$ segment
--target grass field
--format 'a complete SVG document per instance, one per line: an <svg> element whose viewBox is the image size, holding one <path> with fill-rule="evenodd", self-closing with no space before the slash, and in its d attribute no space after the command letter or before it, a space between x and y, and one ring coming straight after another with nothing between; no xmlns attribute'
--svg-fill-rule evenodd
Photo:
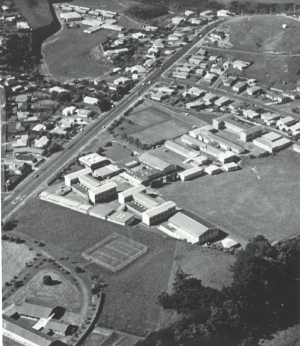
<svg viewBox="0 0 300 346"><path fill-rule="evenodd" d="M105 156L115 162L117 162L125 159L129 157L130 157L132 152L128 148L121 145L113 142L111 147L106 147L104 152Z"/></svg>
<svg viewBox="0 0 300 346"><path fill-rule="evenodd" d="M300 56L292 56L260 55L253 54L227 51L223 51L222 49L211 49L212 52L225 56L229 56L238 59L253 62L251 66L244 71L240 71L231 67L227 71L227 73L233 73L248 78L253 78L257 79L259 83L263 83L268 87L276 84L278 88L285 90L289 90L293 89L295 84L299 79L299 75L297 74L300 70ZM288 84L281 84L284 80Z"/></svg>
<svg viewBox="0 0 300 346"><path fill-rule="evenodd" d="M290 150L286 150L276 155L268 158L251 160L244 160L242 170L232 173L223 173L219 175L201 177L187 183L177 183L166 186L160 189L163 198L173 200L180 206L210 221L234 236L243 244L254 236L262 234L272 241L277 241L295 234L299 233L300 215L298 209L299 201L300 155Z"/></svg>
<svg viewBox="0 0 300 346"><path fill-rule="evenodd" d="M300 4L300 0L251 0L252 3L264 3L268 4L273 3L279 3L283 4L288 3ZM218 0L218 3L228 4L233 1L231 0ZM238 2L242 2L241 3L249 1L250 0L238 0Z"/></svg>
<svg viewBox="0 0 300 346"><path fill-rule="evenodd" d="M68 280L56 271L46 268L45 268L33 277L26 285L22 287L11 297L7 300L7 304L10 302L14 302L20 305L27 299L37 301L41 303L48 303L57 306L61 306L66 308L67 310L76 312L80 310L82 302L82 297L80 291L74 286L72 282ZM53 280L59 282L59 283L55 285L49 286L43 284L43 275L51 275Z"/></svg>
<svg viewBox="0 0 300 346"><path fill-rule="evenodd" d="M102 30L90 35L83 32L83 28L66 29L65 27L44 43L42 50L45 62L51 75L58 80L63 81L79 78L96 77L100 76L110 71L112 64L105 58L99 45L105 40L108 35L115 35L110 31L106 30Z"/></svg>
<svg viewBox="0 0 300 346"><path fill-rule="evenodd" d="M40 0L36 1L32 0L13 0L19 10L26 19L32 28L35 29L48 25L52 22L53 18L49 8L49 4L47 0Z"/></svg>
<svg viewBox="0 0 300 346"><path fill-rule="evenodd" d="M171 116L167 109L165 111L149 105L146 103L141 106L135 111L125 118L128 121L123 121L122 125L125 132L135 138L139 138L143 143L152 144L160 141L164 139L169 139L177 137L187 132L191 129L191 125Z"/></svg>
<svg viewBox="0 0 300 346"><path fill-rule="evenodd" d="M115 0L100 0L102 1L96 0L74 0L71 4L76 5L87 7L89 7L93 9L100 9L117 12L120 14L121 13L126 9L125 4L126 6L127 1L121 0L123 1Z"/></svg>
<svg viewBox="0 0 300 346"><path fill-rule="evenodd" d="M13 243L5 240L2 244L2 286L5 282L9 282L14 276L19 274L24 267L26 262L30 262L33 259L34 255L25 245Z"/></svg>
<svg viewBox="0 0 300 346"><path fill-rule="evenodd" d="M300 22L279 16L269 15L261 15L259 16L239 17L233 18L226 22L226 27L228 27L230 31L230 41L233 45L233 49L242 50L249 52L292 53L300 53L300 42L299 38ZM288 28L283 30L282 26L283 24L287 24Z"/></svg>

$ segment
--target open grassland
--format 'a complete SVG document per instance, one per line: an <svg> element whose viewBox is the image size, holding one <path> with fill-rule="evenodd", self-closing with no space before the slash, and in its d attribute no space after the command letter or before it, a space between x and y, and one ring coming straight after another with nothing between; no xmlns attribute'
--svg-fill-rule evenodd
<svg viewBox="0 0 300 346"><path fill-rule="evenodd" d="M156 304L158 294L167 289L173 261L174 252L176 241L174 240L165 239L155 245L153 249L119 273L111 275L108 279L109 286L106 291L107 295L105 301L104 308L99 321L99 325L143 336L151 330L155 330L160 327L159 323L160 307Z"/></svg>
<svg viewBox="0 0 300 346"><path fill-rule="evenodd" d="M44 26L48 25L52 22L53 18L49 8L49 4L47 0L13 0L20 12L26 19L32 28L33 29L37 29Z"/></svg>
<svg viewBox="0 0 300 346"><path fill-rule="evenodd" d="M25 266L25 262L29 262L33 259L34 255L25 245L21 244L12 243L8 241L4 241L2 244L2 284L4 285L5 282L9 282L14 276L19 274Z"/></svg>
<svg viewBox="0 0 300 346"><path fill-rule="evenodd" d="M90 216L50 203L37 199L33 199L27 203L17 216L18 224L16 230L29 235L36 239L44 241L53 254L58 257L63 256L69 256L72 258L77 255L81 256L83 251L115 232L130 238L145 245L150 249L159 241L162 241L161 237L154 233L137 228L129 227L125 227ZM44 215L40 219L37 215Z"/></svg>
<svg viewBox="0 0 300 346"><path fill-rule="evenodd" d="M263 234L271 241L277 241L299 233L300 216L299 212L300 190L299 184L300 176L300 155L290 150L285 150L277 155L268 158L251 160L244 159L242 170L230 173L224 173L214 176L204 176L189 182L171 184L160 189L163 198L173 200L181 207L207 219L232 235L243 244L249 239L259 234Z"/></svg>
<svg viewBox="0 0 300 346"><path fill-rule="evenodd" d="M230 29L230 41L233 45L233 49L242 50L249 52L274 53L300 53L300 42L299 38L300 22L280 16L268 15L261 15L257 16L237 17L231 19L224 24ZM283 30L282 26L283 24L287 24L288 28Z"/></svg>
<svg viewBox="0 0 300 346"><path fill-rule="evenodd" d="M114 143L113 141L112 146L106 147L105 150L102 154L103 155L104 154L107 158L113 160L111 161L117 162L125 159L129 157L130 157L132 152L128 148L121 145L122 144Z"/></svg>
<svg viewBox="0 0 300 346"><path fill-rule="evenodd" d="M77 5L87 7L89 7L93 9L98 9L110 11L118 12L119 14L124 12L127 1L121 0L123 1L115 0L100 0L102 1L96 0L74 0L73 2L72 0L72 5Z"/></svg>
<svg viewBox="0 0 300 346"><path fill-rule="evenodd" d="M79 311L81 307L82 303L82 298L81 293L70 280L66 279L64 276L60 275L57 271L45 268L37 274L24 286L19 289L14 295L10 297L7 303L15 303L19 305L23 304L25 300L33 300L42 303L50 304L53 306L61 306L65 308L70 311ZM43 276L51 274L53 281L58 283L52 285L43 285Z"/></svg>
<svg viewBox="0 0 300 346"><path fill-rule="evenodd" d="M284 90L290 90L294 88L295 83L299 80L300 70L300 56L284 56L267 54L265 55L259 55L248 53L243 53L227 50L225 51L221 49L211 49L211 52L225 56L229 56L234 58L252 62L252 65L243 71L240 71L231 67L227 71L227 73L233 73L246 78L253 78L257 79L259 83L262 83L268 87L276 84L277 87ZM288 84L282 84L283 81Z"/></svg>
<svg viewBox="0 0 300 346"><path fill-rule="evenodd" d="M289 3L300 4L300 0L251 0L251 3L262 3L269 4L278 3L282 4ZM218 3L227 4L228 4L233 1L231 0L218 0ZM238 2L242 3L247 2L249 2L249 0L238 0Z"/></svg>
<svg viewBox="0 0 300 346"><path fill-rule="evenodd" d="M79 78L97 77L109 72L113 65L104 57L100 43L106 40L108 35L116 35L109 30L101 30L90 35L83 32L83 27L68 29L64 27L55 35L43 44L42 52L46 64L51 75L58 80L63 81Z"/></svg>

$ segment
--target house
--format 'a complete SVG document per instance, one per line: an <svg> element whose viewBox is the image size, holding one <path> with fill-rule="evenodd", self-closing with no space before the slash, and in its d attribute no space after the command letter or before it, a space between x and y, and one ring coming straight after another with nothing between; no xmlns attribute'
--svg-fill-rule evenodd
<svg viewBox="0 0 300 346"><path fill-rule="evenodd" d="M145 211L142 214L142 222L149 226L155 223L158 223L167 219L176 212L176 204L172 201L167 201L167 202Z"/></svg>
<svg viewBox="0 0 300 346"><path fill-rule="evenodd" d="M87 168L94 170L103 166L109 162L109 161L107 158L100 155L96 153L93 153L86 155L79 158L79 162Z"/></svg>
<svg viewBox="0 0 300 346"><path fill-rule="evenodd" d="M93 97L85 96L83 100L84 103L93 105L97 105L99 101L98 99Z"/></svg>
<svg viewBox="0 0 300 346"><path fill-rule="evenodd" d="M144 27L145 31L157 31L158 27L157 26L153 26L147 25Z"/></svg>
<svg viewBox="0 0 300 346"><path fill-rule="evenodd" d="M215 101L215 105L220 106L218 107L222 107L228 105L231 101L232 103L232 100L224 96L223 96Z"/></svg>
<svg viewBox="0 0 300 346"><path fill-rule="evenodd" d="M249 95L257 95L261 93L263 92L261 91L263 91L261 87L257 86L253 86L247 89L248 96Z"/></svg>
<svg viewBox="0 0 300 346"><path fill-rule="evenodd" d="M20 31L30 31L31 29L30 25L26 22L24 21L20 21L22 22L18 22L17 21L16 26L19 32Z"/></svg>
<svg viewBox="0 0 300 346"><path fill-rule="evenodd" d="M247 83L245 82L239 82L237 83L232 87L233 91L237 91L235 92L240 93L246 90L247 88Z"/></svg>
<svg viewBox="0 0 300 346"><path fill-rule="evenodd" d="M233 60L232 67L241 71L243 71L250 66L251 63L246 61L239 60L235 60L234 62Z"/></svg>
<svg viewBox="0 0 300 346"><path fill-rule="evenodd" d="M12 143L12 147L15 148L27 147L28 141L28 135L21 135L23 136L19 136L21 137L17 139L17 141Z"/></svg>
<svg viewBox="0 0 300 346"><path fill-rule="evenodd" d="M171 236L181 239L185 239L186 241L194 244L196 243L203 244L214 239L219 235L220 231L217 227L202 219L188 212L182 211L177 213L169 219L168 224L172 231L167 233Z"/></svg>
<svg viewBox="0 0 300 346"><path fill-rule="evenodd" d="M257 112L251 109L247 109L243 111L243 113L246 119L247 118L252 119L256 119L260 117L260 114Z"/></svg>
<svg viewBox="0 0 300 346"><path fill-rule="evenodd" d="M158 92L156 93L152 93L151 95L151 99L157 101L161 101L165 98L165 94Z"/></svg>
<svg viewBox="0 0 300 346"><path fill-rule="evenodd" d="M156 59L150 59L146 60L143 66L148 67L146 68L150 68L154 67L155 63L156 65Z"/></svg>
<svg viewBox="0 0 300 346"><path fill-rule="evenodd" d="M132 36L133 38L138 39L146 37L146 34L139 32L137 33L133 33Z"/></svg>
<svg viewBox="0 0 300 346"><path fill-rule="evenodd" d="M277 121L280 117L280 115L275 113L271 113L267 112L268 113L263 113L262 112L261 117L266 124L266 125L271 126L276 124L276 119Z"/></svg>
<svg viewBox="0 0 300 346"><path fill-rule="evenodd" d="M136 65L132 67L131 68L131 73L138 72L136 73L142 74L146 73L146 71L145 67L144 67L141 65Z"/></svg>
<svg viewBox="0 0 300 346"><path fill-rule="evenodd" d="M158 39L153 42L153 47L156 48L160 48L160 49L164 48L165 44L164 45L164 40L160 39Z"/></svg>
<svg viewBox="0 0 300 346"><path fill-rule="evenodd" d="M297 122L293 117L289 116L286 117L281 119L280 119L277 121L276 126L280 128L281 129L287 130L287 126L288 127L296 123Z"/></svg>
<svg viewBox="0 0 300 346"><path fill-rule="evenodd" d="M198 166L196 166L183 171L178 174L181 180L184 181L190 180L198 177L202 175L203 175L203 173L204 169Z"/></svg>
<svg viewBox="0 0 300 346"><path fill-rule="evenodd" d="M120 78L114 80L114 84L117 85L122 85L126 84L131 81L129 78L124 77L120 77Z"/></svg>
<svg viewBox="0 0 300 346"><path fill-rule="evenodd" d="M173 89L165 86L161 87L158 88L159 92L170 95L172 95L176 93L176 90Z"/></svg>
<svg viewBox="0 0 300 346"><path fill-rule="evenodd" d="M193 15L194 14L196 13L194 12L189 10L185 10L184 15L185 13L185 16L189 17Z"/></svg>
<svg viewBox="0 0 300 346"><path fill-rule="evenodd" d="M55 86L49 89L49 91L50 93L55 92L59 94L69 93L69 91L65 89L58 86Z"/></svg>
<svg viewBox="0 0 300 346"><path fill-rule="evenodd" d="M36 140L35 139L35 144L34 144L36 148L38 148L43 149L47 147L50 141L46 136L42 136L40 139Z"/></svg>
<svg viewBox="0 0 300 346"><path fill-rule="evenodd" d="M172 78L185 79L186 79L190 77L190 74L185 72L173 72L172 76L174 77Z"/></svg>
<svg viewBox="0 0 300 346"><path fill-rule="evenodd" d="M218 96L214 94L209 92L209 93L206 94L203 98L204 101L209 102L213 102L218 99Z"/></svg>
<svg viewBox="0 0 300 346"><path fill-rule="evenodd" d="M75 113L76 107L74 106L69 106L71 107L67 107L62 110L62 114L65 116L72 115Z"/></svg>
<svg viewBox="0 0 300 346"><path fill-rule="evenodd" d="M180 38L176 35L172 34L168 36L168 40L171 41L178 41L179 39Z"/></svg>
<svg viewBox="0 0 300 346"><path fill-rule="evenodd" d="M117 184L114 182L111 182L104 184L92 190L89 190L88 192L89 198L92 202L94 204L102 202L113 196L115 196L117 193Z"/></svg>
<svg viewBox="0 0 300 346"><path fill-rule="evenodd" d="M183 17L176 16L178 17L173 17L172 19L172 23L176 25L180 25L181 23L186 21L187 20Z"/></svg>
<svg viewBox="0 0 300 346"><path fill-rule="evenodd" d="M188 89L188 94L200 97L204 95L205 95L206 91L200 89L196 87L192 87Z"/></svg>
<svg viewBox="0 0 300 346"><path fill-rule="evenodd" d="M231 13L227 10L220 10L218 11L217 12L217 17L227 17L231 15Z"/></svg>
<svg viewBox="0 0 300 346"><path fill-rule="evenodd" d="M205 108L205 102L204 102L201 100L197 100L192 102L186 103L186 108L189 109L201 109Z"/></svg>
<svg viewBox="0 0 300 346"><path fill-rule="evenodd" d="M202 77L204 73L204 69L200 68L198 69L196 69L195 72L196 75Z"/></svg>
<svg viewBox="0 0 300 346"><path fill-rule="evenodd" d="M212 175L220 173L223 170L219 169L221 168L217 166L212 164L212 165L209 166L205 168L205 172L210 175Z"/></svg>
<svg viewBox="0 0 300 346"><path fill-rule="evenodd" d="M92 113L93 112L89 109L78 109L76 112L78 117L83 118L88 118Z"/></svg>
<svg viewBox="0 0 300 346"><path fill-rule="evenodd" d="M200 16L208 18L212 18L216 15L215 14L214 12L210 10L207 10L202 12L201 11Z"/></svg>
<svg viewBox="0 0 300 346"><path fill-rule="evenodd" d="M210 84L211 84L219 77L215 74L211 73L207 73L203 78L203 80Z"/></svg>

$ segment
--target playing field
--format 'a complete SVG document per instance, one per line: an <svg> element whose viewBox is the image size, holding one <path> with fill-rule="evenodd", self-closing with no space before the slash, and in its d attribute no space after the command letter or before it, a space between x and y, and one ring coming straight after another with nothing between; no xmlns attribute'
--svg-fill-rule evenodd
<svg viewBox="0 0 300 346"><path fill-rule="evenodd" d="M251 160L243 159L242 170L230 173L224 173L214 176L204 176L189 182L170 184L159 190L162 198L173 200L181 207L198 215L218 226L226 232L231 234L244 244L255 235L263 234L271 241L279 241L285 238L290 237L299 233L300 217L299 211L300 193L299 183L300 179L300 155L289 149L268 158Z"/></svg>
<svg viewBox="0 0 300 346"><path fill-rule="evenodd" d="M160 109L152 106L148 106L148 103L146 103L140 107L126 118L130 123L125 122L122 124L125 128L124 131L128 134L135 138L139 138L142 143L149 144L153 144L165 139L169 139L174 138L186 133L190 130L192 126L188 123L180 120L176 118L171 115L171 111L167 109Z"/></svg>
<svg viewBox="0 0 300 346"><path fill-rule="evenodd" d="M105 267L106 268L113 271L117 271L124 268L127 265L142 255L147 252L147 247L128 238L119 235L115 233L114 235L108 237L101 242L97 244L83 253L83 257Z"/></svg>

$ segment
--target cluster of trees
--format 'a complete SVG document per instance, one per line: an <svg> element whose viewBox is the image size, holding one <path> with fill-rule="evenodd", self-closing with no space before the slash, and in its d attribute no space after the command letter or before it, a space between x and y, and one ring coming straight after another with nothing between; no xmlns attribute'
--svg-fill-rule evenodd
<svg viewBox="0 0 300 346"><path fill-rule="evenodd" d="M168 14L168 10L166 6L164 5L158 4L154 6L150 5L146 4L148 5L133 5L128 8L125 12L128 16L130 16L147 21L160 16Z"/></svg>
<svg viewBox="0 0 300 346"><path fill-rule="evenodd" d="M260 14L267 13L271 13L286 12L293 11L295 7L295 9L299 9L300 5L296 5L292 2L288 3L283 3L277 2L279 3L273 2L275 3L252 2L248 1L244 2L238 1L233 1L228 4L227 8L228 10L237 14L244 13L248 13L252 14L256 13Z"/></svg>
<svg viewBox="0 0 300 346"><path fill-rule="evenodd" d="M248 346L257 344L258 340L269 336L276 331L285 329L299 322L299 271L300 237L272 246L268 240L262 236L257 236L242 250L237 254L236 261L231 269L233 274L232 284L228 287L224 287L221 291L203 285L201 280L189 276L178 269L171 294L164 292L159 295L158 302L165 310L176 312L178 316L177 321L161 331L152 333L145 341L138 343L139 346L166 345L212 345L221 344L225 346L243 345Z"/></svg>

